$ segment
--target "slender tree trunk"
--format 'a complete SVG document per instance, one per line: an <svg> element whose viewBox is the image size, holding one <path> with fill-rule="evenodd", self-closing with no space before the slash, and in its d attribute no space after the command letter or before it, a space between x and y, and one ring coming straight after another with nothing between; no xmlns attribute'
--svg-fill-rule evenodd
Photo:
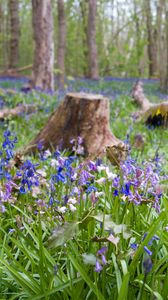
<svg viewBox="0 0 168 300"><path fill-rule="evenodd" d="M83 53L85 61L84 68L84 76L87 77L88 77L88 63L87 65L88 59L88 50L87 43L88 45L87 37L88 39L87 30L87 25L88 11L87 7L88 5L88 0L85 1L81 0L79 4L80 6L82 20L83 28L82 42L83 44Z"/></svg>
<svg viewBox="0 0 168 300"><path fill-rule="evenodd" d="M88 25L88 42L89 60L89 77L93 79L97 79L99 78L98 63L97 49L96 40L96 15L97 1L95 0L89 0L89 6Z"/></svg>
<svg viewBox="0 0 168 300"><path fill-rule="evenodd" d="M158 51L159 49L158 56L159 75L160 81L160 89L164 91L168 88L168 41L168 14L166 8L166 1L164 0L159 0L157 7L157 26L158 34L157 38L158 44ZM165 21L165 26L163 26L162 19L166 20Z"/></svg>
<svg viewBox="0 0 168 300"><path fill-rule="evenodd" d="M65 76L65 56L66 38L66 20L64 4L64 0L57 0L58 14L58 59L58 67L59 71L58 78L59 87L63 87L64 86Z"/></svg>
<svg viewBox="0 0 168 300"><path fill-rule="evenodd" d="M167 8L165 16L166 18L165 25L166 23L166 53L165 68L165 76L163 89L166 90L164 91L168 90L168 8Z"/></svg>
<svg viewBox="0 0 168 300"><path fill-rule="evenodd" d="M156 75L157 67L157 63L156 52L157 52L156 48L156 44L154 38L152 24L152 19L151 4L150 0L145 0L146 8L146 18L147 32L148 46L148 50L149 68L149 77L152 77Z"/></svg>
<svg viewBox="0 0 168 300"><path fill-rule="evenodd" d="M0 3L0 34L2 34L3 22L3 14L2 3Z"/></svg>
<svg viewBox="0 0 168 300"><path fill-rule="evenodd" d="M19 12L19 1L17 0L8 0L8 4L10 19L10 49L9 64L9 68L13 69L17 67L19 59L19 43L20 31Z"/></svg>
<svg viewBox="0 0 168 300"><path fill-rule="evenodd" d="M53 31L53 27L52 4L52 0L32 0L32 19L34 35L35 46L34 57L33 70L31 87L38 87L45 90L49 89L50 90L54 90L54 75L53 71L54 65L54 52Z"/></svg>
<svg viewBox="0 0 168 300"><path fill-rule="evenodd" d="M141 35L140 26L139 17L137 13L138 12L137 7L137 2L138 1L134 0L134 7L135 23L136 34L135 41L136 46L137 60L137 67L139 75L140 77L142 74L141 68L140 65L140 61L141 55L142 53L140 39L141 41Z"/></svg>

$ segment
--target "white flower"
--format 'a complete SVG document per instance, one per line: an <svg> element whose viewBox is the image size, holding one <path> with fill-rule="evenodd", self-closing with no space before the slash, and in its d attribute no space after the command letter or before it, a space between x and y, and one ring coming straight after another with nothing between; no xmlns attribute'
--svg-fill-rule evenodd
<svg viewBox="0 0 168 300"><path fill-rule="evenodd" d="M77 208L72 204L70 202L69 207L69 208L72 212L76 211Z"/></svg>
<svg viewBox="0 0 168 300"><path fill-rule="evenodd" d="M97 192L97 190L95 193L95 197L99 197L104 195L104 192Z"/></svg>
<svg viewBox="0 0 168 300"><path fill-rule="evenodd" d="M76 180L77 176L77 173L74 173L72 177L71 176L72 180Z"/></svg>
<svg viewBox="0 0 168 300"><path fill-rule="evenodd" d="M76 204L77 202L77 200L76 199L72 197L73 198L69 198L68 200L68 204L72 203L70 204Z"/></svg>
<svg viewBox="0 0 168 300"><path fill-rule="evenodd" d="M67 209L65 206L61 206L63 207L59 207L58 210L60 213L65 213Z"/></svg>
<svg viewBox="0 0 168 300"><path fill-rule="evenodd" d="M32 195L35 199L37 196L37 195L41 193L41 191L39 187L35 186L33 186L32 189Z"/></svg>
<svg viewBox="0 0 168 300"><path fill-rule="evenodd" d="M112 180L117 177L117 175L111 172L110 171L108 167L106 167L106 172L108 180Z"/></svg>
<svg viewBox="0 0 168 300"><path fill-rule="evenodd" d="M48 176L47 175L47 173L42 169L38 169L37 172L38 174L44 177Z"/></svg>
<svg viewBox="0 0 168 300"><path fill-rule="evenodd" d="M99 184L102 184L106 182L106 178L104 177L99 178L101 179L99 179L95 181Z"/></svg>
<svg viewBox="0 0 168 300"><path fill-rule="evenodd" d="M80 193L79 192L79 191L78 187L74 187L73 189L73 193L76 194Z"/></svg>
<svg viewBox="0 0 168 300"><path fill-rule="evenodd" d="M51 153L49 149L44 152L44 157L47 158L51 156Z"/></svg>
<svg viewBox="0 0 168 300"><path fill-rule="evenodd" d="M54 168L59 165L58 161L55 159L51 159L51 166Z"/></svg>
<svg viewBox="0 0 168 300"><path fill-rule="evenodd" d="M106 169L106 167L102 165L101 166L97 166L97 169L99 173L104 170Z"/></svg>

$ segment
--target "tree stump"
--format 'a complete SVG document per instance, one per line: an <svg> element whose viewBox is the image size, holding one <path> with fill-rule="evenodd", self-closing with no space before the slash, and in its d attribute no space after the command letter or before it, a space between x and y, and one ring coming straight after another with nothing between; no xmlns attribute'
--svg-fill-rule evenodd
<svg viewBox="0 0 168 300"><path fill-rule="evenodd" d="M150 125L157 126L167 126L168 124L168 102L163 102L155 104L150 102L146 97L143 90L143 83L139 80L135 85L132 92L132 97L135 103L140 107L140 111L139 111L134 115L137 117L145 123Z"/></svg>
<svg viewBox="0 0 168 300"><path fill-rule="evenodd" d="M77 139L79 136L83 139L84 155L91 157L96 157L105 153L106 147L109 146L110 150L111 162L115 163L115 164L124 159L126 155L126 148L125 144L113 135L110 130L109 121L109 100L101 95L97 95L81 93L68 93L63 101L52 115L50 116L48 121L44 127L35 138L31 141L26 150L25 153L34 154L37 150L38 144L41 143L44 149L49 149L54 150L61 145L62 149L67 149L72 150L72 145L70 141L73 139Z"/></svg>

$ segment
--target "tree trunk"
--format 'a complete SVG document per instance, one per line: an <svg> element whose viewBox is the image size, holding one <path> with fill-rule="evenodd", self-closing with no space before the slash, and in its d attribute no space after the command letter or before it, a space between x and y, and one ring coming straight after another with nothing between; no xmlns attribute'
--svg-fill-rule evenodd
<svg viewBox="0 0 168 300"><path fill-rule="evenodd" d="M88 77L88 63L87 65L88 59L88 48L87 46L88 42L87 37L88 39L87 29L88 31L87 27L88 11L88 0L84 1L82 0L79 2L80 8L82 21L83 27L82 43L83 45L83 52L85 63L83 69L84 67L84 71L83 72L85 77Z"/></svg>
<svg viewBox="0 0 168 300"><path fill-rule="evenodd" d="M58 70L59 68L58 81L59 87L63 88L64 87L65 75L65 62L64 64L65 59L65 55L66 37L66 21L64 5L64 0L57 0L58 14Z"/></svg>
<svg viewBox="0 0 168 300"><path fill-rule="evenodd" d="M166 50L167 54L166 65L166 79L165 90L168 90L168 7L167 5L166 18L166 43L167 45Z"/></svg>
<svg viewBox="0 0 168 300"><path fill-rule="evenodd" d="M9 13L10 17L10 49L9 64L9 68L13 69L17 67L19 59L19 43L20 31L19 12L19 1L17 0L8 0Z"/></svg>
<svg viewBox="0 0 168 300"><path fill-rule="evenodd" d="M150 0L145 0L146 8L146 18L147 32L148 46L148 50L149 68L149 77L153 77L156 76L157 70L157 62L156 51L157 53L156 45L156 41L154 40L154 36L152 24L152 19L151 4Z"/></svg>
<svg viewBox="0 0 168 300"><path fill-rule="evenodd" d="M47 123L41 131L27 147L26 153L34 153L37 151L37 147L40 142L43 146L43 149L55 149L60 146L64 149L68 149L72 150L71 140L73 139L77 140L79 136L83 139L84 155L87 156L95 157L104 153L107 146L109 146L111 159L110 160L116 163L125 158L126 150L125 144L118 139L110 132L109 119L109 100L100 95L96 95L80 93L70 93L66 95L65 99L50 117Z"/></svg>
<svg viewBox="0 0 168 300"><path fill-rule="evenodd" d="M139 76L143 75L142 74L140 65L140 61L142 54L141 37L141 33L140 26L139 17L137 13L138 13L137 5L137 1L135 0L134 0L133 5L134 3L134 12L135 28L136 32L135 43L136 48L137 62L137 67Z"/></svg>
<svg viewBox="0 0 168 300"><path fill-rule="evenodd" d="M54 52L53 31L53 27L52 4L52 0L32 0L32 19L34 34L35 46L34 57L33 70L31 86L34 87L38 87L45 90L54 90L54 75L53 71L54 65Z"/></svg>
<svg viewBox="0 0 168 300"><path fill-rule="evenodd" d="M163 71L162 69L163 74L162 75L161 88L163 91L167 91L168 89L168 10L167 8L165 15L165 27L166 25L165 32L165 60L163 62L164 66L163 67Z"/></svg>
<svg viewBox="0 0 168 300"><path fill-rule="evenodd" d="M88 25L88 43L89 61L89 77L92 79L97 79L99 78L98 63L97 51L96 38L96 16L97 0L89 0L89 6Z"/></svg>
<svg viewBox="0 0 168 300"><path fill-rule="evenodd" d="M165 70L165 49L165 41L162 28L163 27L162 20L163 12L165 8L164 9L165 1L163 0L159 0L157 7L157 35L158 53L158 66L159 70L160 88L162 90L164 90L164 86Z"/></svg>

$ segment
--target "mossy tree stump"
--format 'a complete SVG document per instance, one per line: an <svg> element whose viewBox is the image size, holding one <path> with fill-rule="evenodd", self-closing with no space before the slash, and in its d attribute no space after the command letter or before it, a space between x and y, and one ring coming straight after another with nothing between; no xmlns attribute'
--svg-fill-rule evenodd
<svg viewBox="0 0 168 300"><path fill-rule="evenodd" d="M101 95L97 95L81 93L68 93L63 101L56 110L49 118L47 123L35 138L29 144L25 152L30 154L36 153L39 142L43 145L43 149L55 149L61 145L62 149L72 149L72 144L69 142L73 139L77 139L79 136L83 139L84 155L91 157L96 157L105 153L106 146L110 146L114 151L114 155L116 160L124 159L125 155L125 144L113 135L110 130L109 119L109 100Z"/></svg>

